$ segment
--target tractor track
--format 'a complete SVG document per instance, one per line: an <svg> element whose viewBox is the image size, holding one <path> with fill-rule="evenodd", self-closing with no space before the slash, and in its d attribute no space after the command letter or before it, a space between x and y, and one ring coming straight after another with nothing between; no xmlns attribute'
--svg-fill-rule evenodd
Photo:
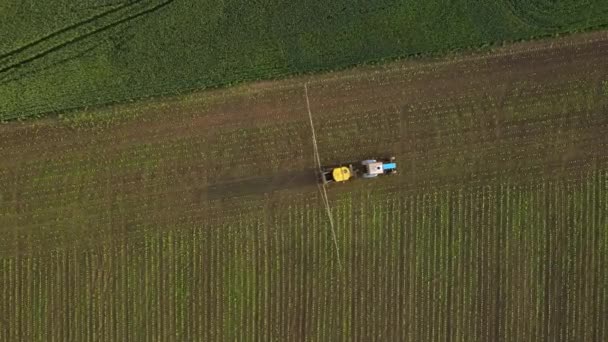
<svg viewBox="0 0 608 342"><path fill-rule="evenodd" d="M135 5L145 0L137 0L132 2L127 2L86 19L65 27L19 47L8 52L0 54L0 65L5 63L5 60L10 58L28 49L34 48L38 45L43 44L54 38L74 30L81 28L86 25L111 14Z"/></svg>
<svg viewBox="0 0 608 342"><path fill-rule="evenodd" d="M157 4L153 6L122 18L103 25L88 32L58 43L58 44L49 48L44 48L39 52L35 52L30 56L24 56L16 61L7 63L0 67L0 84L6 83L7 72L23 67L32 62L43 58L51 54L98 34L106 31L119 25L123 24L154 12L162 8L171 4L174 0L169 0ZM113 14L117 13L122 10L128 10L138 3L143 3L143 0L126 4L115 9L110 10L81 22L65 28L29 44L4 55L1 59L6 59L13 58L19 54L36 47L55 38L61 38L61 36L79 29L86 25Z"/></svg>

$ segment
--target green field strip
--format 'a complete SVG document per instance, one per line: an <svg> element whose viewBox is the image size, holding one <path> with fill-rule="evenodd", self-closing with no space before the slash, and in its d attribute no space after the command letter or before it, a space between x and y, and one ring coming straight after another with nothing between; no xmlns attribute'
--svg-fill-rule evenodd
<svg viewBox="0 0 608 342"><path fill-rule="evenodd" d="M456 225L458 238L457 241L458 246L462 246L459 249L458 259L456 262L457 268L456 272L458 279L458 285L462 286L463 289L466 288L467 279L464 275L464 263L466 252L468 249L466 245L464 245L465 233L466 206L463 202L464 195L462 190L457 192L457 209L458 207ZM457 310L455 317L456 325L454 336L458 339L463 339L465 325L464 321L467 310L464 306L466 298L466 293L456 292L455 297L455 306Z"/></svg>
<svg viewBox="0 0 608 342"><path fill-rule="evenodd" d="M603 228L602 240L603 244L602 244L600 249L600 253L603 257L603 261L600 263L605 264L608 260L608 236L607 229L603 229L606 227L608 227L608 216L604 213L608 213L608 172L604 172L602 175L602 185L601 189L600 198L603 203L603 207L602 211L604 215L601 216L600 227L605 227ZM601 301L602 307L608 307L608 289L602 286L601 291L602 292ZM605 321L601 324L600 333L604 338L608 336L608 325ZM608 281L608 276L605 272L602 279L604 282Z"/></svg>
<svg viewBox="0 0 608 342"><path fill-rule="evenodd" d="M249 80L275 78L283 75L328 70L413 55L442 55L456 50L476 48L484 49L502 42L536 38L605 26L605 4L598 0L579 7L571 1L538 10L534 7L539 1L528 3L495 2L474 6L468 0L457 6L417 1L407 6L392 1L381 4L384 9L369 11L370 5L336 2L311 6L279 4L256 4L244 10L234 2L221 3L141 2L125 4L104 11L85 7L77 8L61 0L50 3L36 4L28 17L18 3L7 4L12 10L3 12L6 17L24 19L22 24L16 24L14 20L3 20L3 31L8 32L8 42L20 42L23 50L16 53L12 66L23 65L13 76L19 78L0 89L3 119L29 117L49 112L117 102L232 84ZM7 43L6 51L20 48Z"/></svg>
<svg viewBox="0 0 608 342"><path fill-rule="evenodd" d="M598 226L601 230L599 236L598 264L602 265L608 262L608 233L606 232L608 225L608 198L608 173L602 171L599 176L599 184L598 188L599 198L598 215L599 213ZM604 307L608 307L608 299L606 287L598 288L598 308ZM600 318L601 321L599 327L598 335L600 339L608 337L608 331L606 322ZM605 273L597 277L599 283L608 281L608 277Z"/></svg>
<svg viewBox="0 0 608 342"><path fill-rule="evenodd" d="M9 312L8 308L9 300L9 289L9 285L12 285L8 276L8 267L10 260L6 258L3 258L1 264L2 267L0 271L0 283L5 284L1 289L2 291L0 299L0 312ZM2 314L2 323L3 328L0 332L0 336L4 339L8 339L8 332L10 329L10 321Z"/></svg>

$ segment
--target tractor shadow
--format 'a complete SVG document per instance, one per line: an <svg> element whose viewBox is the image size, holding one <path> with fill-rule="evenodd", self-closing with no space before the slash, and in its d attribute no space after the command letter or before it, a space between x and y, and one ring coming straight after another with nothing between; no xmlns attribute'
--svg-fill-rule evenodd
<svg viewBox="0 0 608 342"><path fill-rule="evenodd" d="M318 180L318 172L312 168L310 169L279 173L267 176L259 177L235 179L228 179L198 190L198 198L212 200L255 195L262 195L282 190L291 190L300 189L308 187L316 187Z"/></svg>

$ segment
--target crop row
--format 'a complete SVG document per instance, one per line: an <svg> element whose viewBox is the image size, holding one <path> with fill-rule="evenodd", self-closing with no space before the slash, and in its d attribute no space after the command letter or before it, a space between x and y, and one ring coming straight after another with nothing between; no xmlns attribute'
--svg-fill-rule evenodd
<svg viewBox="0 0 608 342"><path fill-rule="evenodd" d="M5 327L0 336L3 340L71 339L84 340L146 339L166 340L271 339L442 340L524 340L567 339L604 340L608 334L602 313L608 302L605 277L600 270L608 260L607 217L608 173L594 172L577 182L548 181L525 185L490 185L402 194L375 188L348 193L330 193L339 247L339 264L321 203L301 200L268 202L264 209L232 214L230 220L203 223L197 227L165 231L145 231L133 240L118 235L93 248L73 247L53 252L2 257L0 264L0 310Z"/></svg>

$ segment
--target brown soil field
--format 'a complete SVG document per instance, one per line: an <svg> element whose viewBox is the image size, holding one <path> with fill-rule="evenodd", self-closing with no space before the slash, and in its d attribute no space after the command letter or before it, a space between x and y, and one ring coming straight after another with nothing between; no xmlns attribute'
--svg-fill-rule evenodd
<svg viewBox="0 0 608 342"><path fill-rule="evenodd" d="M489 52L365 67L341 72L260 83L67 114L42 121L8 123L0 127L0 340L208 340L569 341L608 341L608 277L603 270L608 261L608 32L595 32L536 42L514 44ZM321 161L326 165L396 155L400 173L396 176L327 187L337 238L337 251L317 184L304 87L307 83Z"/></svg>

